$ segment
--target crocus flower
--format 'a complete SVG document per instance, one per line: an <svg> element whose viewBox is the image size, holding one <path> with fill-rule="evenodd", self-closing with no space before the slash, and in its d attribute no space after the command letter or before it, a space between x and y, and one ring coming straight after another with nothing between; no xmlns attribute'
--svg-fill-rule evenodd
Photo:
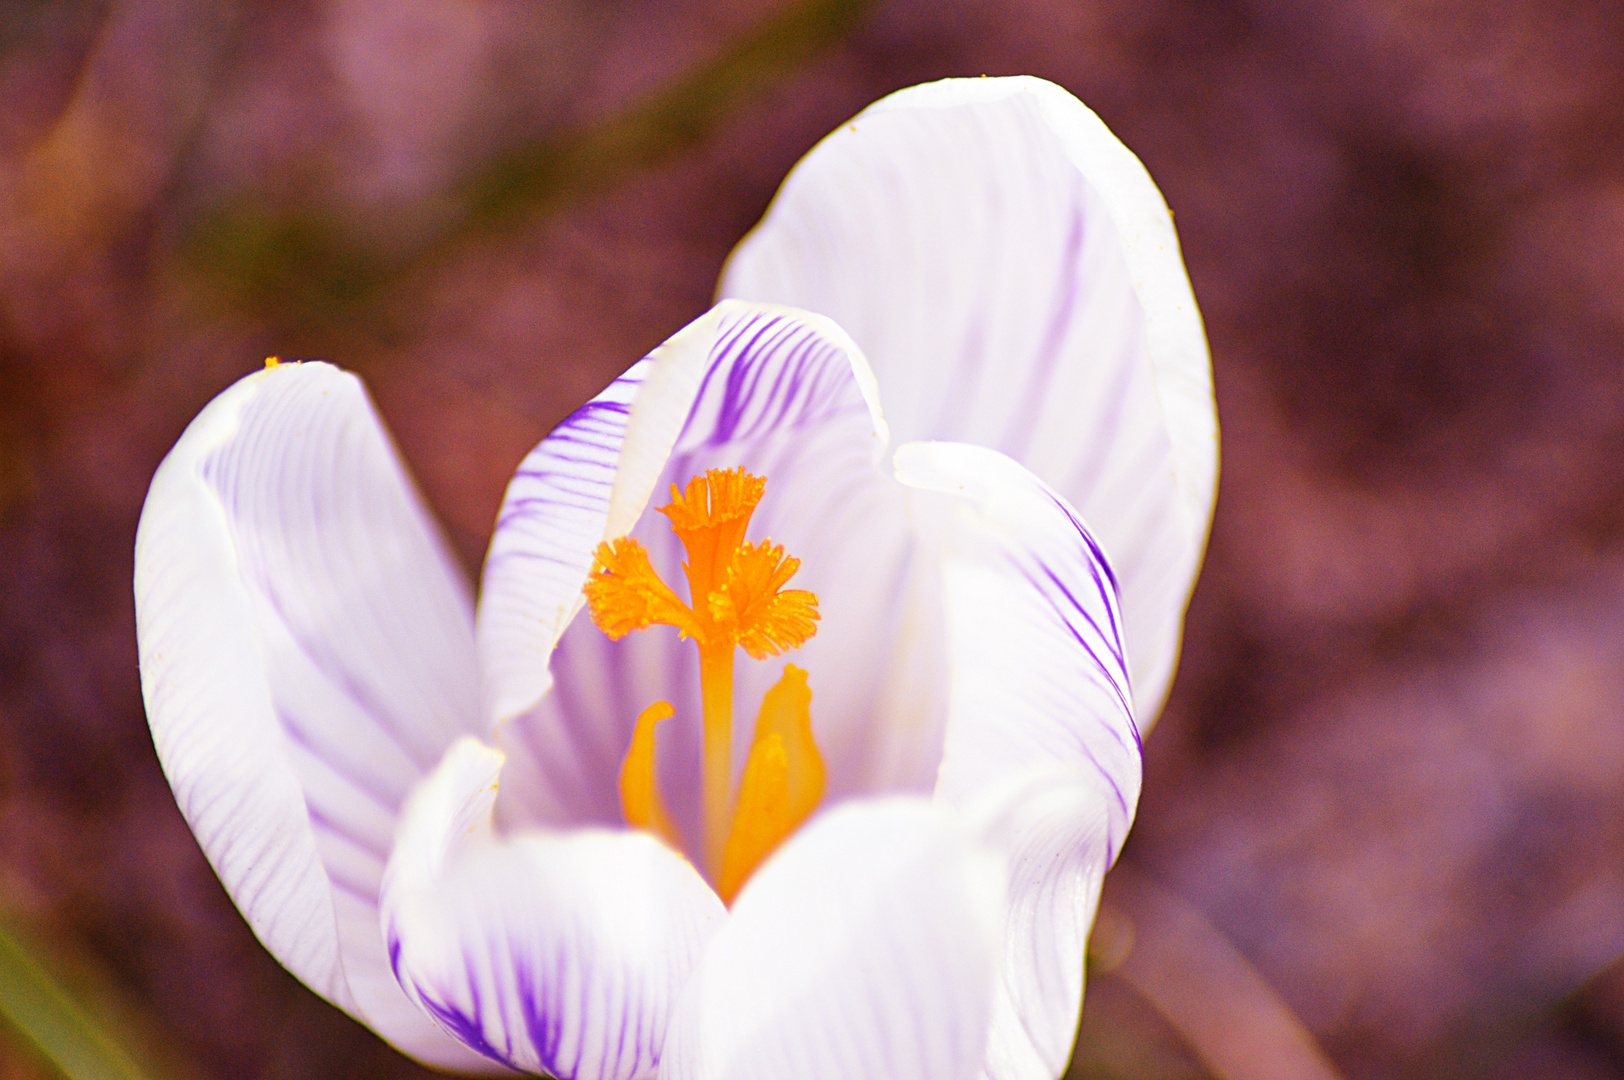
<svg viewBox="0 0 1624 1080"><path fill-rule="evenodd" d="M135 587L143 687L156 747L182 810L230 894L266 947L307 985L416 1059L454 1071L513 1068L576 1080L629 1077L908 1080L1055 1078L1064 1068L1081 1005L1083 949L1104 874L1130 827L1140 783L1139 733L1165 695L1214 497L1216 432L1205 344L1166 208L1142 167L1083 106L1053 84L1022 78L938 82L886 97L812 150L727 266L719 302L561 424L523 461L502 505L476 605L357 378L322 363L272 366L229 387L192 423L155 475L138 531Z"/></svg>

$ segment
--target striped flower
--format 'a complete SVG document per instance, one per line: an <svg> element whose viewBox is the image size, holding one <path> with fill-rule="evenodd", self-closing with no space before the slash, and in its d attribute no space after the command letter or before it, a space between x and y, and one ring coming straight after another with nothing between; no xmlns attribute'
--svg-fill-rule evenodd
<svg viewBox="0 0 1624 1080"><path fill-rule="evenodd" d="M1130 827L1140 786L1139 734L1165 697L1214 496L1217 436L1204 338L1165 206L1140 165L1083 106L1053 84L1020 78L947 81L893 94L829 136L793 172L764 220L731 257L715 307L635 365L542 441L509 484L475 603L357 378L321 362L272 366L229 387L189 427L154 478L138 531L135 585L143 687L155 743L182 810L227 889L267 948L306 984L417 1060L456 1071L514 1068L574 1080L633 1077L894 1080L1054 1078L1064 1069L1081 1005L1083 948L1105 873Z"/></svg>

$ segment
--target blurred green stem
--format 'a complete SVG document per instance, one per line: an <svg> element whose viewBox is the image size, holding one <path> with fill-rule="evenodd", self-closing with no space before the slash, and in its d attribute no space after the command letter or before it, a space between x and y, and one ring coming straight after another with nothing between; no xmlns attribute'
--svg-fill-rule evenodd
<svg viewBox="0 0 1624 1080"><path fill-rule="evenodd" d="M757 33L713 61L621 115L594 126L568 132L521 149L481 170L464 185L470 231L494 228L516 216L600 189L700 140L741 105L787 71L843 38L872 4L872 0L801 0Z"/></svg>
<svg viewBox="0 0 1624 1080"><path fill-rule="evenodd" d="M753 96L850 32L875 0L798 0L764 27L717 58L644 101L600 123L570 129L515 149L478 169L452 190L457 213L436 237L414 250L391 258L374 251L335 222L312 213L271 213L247 204L227 207L196 224L189 238L187 253L250 309L279 317L288 325L309 322L335 327L349 325L386 295L387 286L435 264L471 240L494 233L514 221L607 187L699 141Z"/></svg>
<svg viewBox="0 0 1624 1080"><path fill-rule="evenodd" d="M0 1015L69 1080L144 1080L145 1075L128 1054L86 1013L19 942L11 928L0 926Z"/></svg>

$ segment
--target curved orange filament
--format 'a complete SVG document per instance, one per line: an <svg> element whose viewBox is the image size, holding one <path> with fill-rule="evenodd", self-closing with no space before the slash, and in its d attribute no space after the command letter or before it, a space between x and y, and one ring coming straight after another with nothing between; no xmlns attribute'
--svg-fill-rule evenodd
<svg viewBox="0 0 1624 1080"><path fill-rule="evenodd" d="M698 645L703 709L702 769L703 862L727 902L758 864L810 815L824 792L823 764L811 737L807 674L792 665L765 698L735 807L732 784L732 711L734 655L739 646L757 660L799 647L817 631L818 599L812 592L784 588L800 563L768 540L755 545L744 540L749 521L764 492L765 480L738 469L708 471L681 488L671 486L672 501L661 508L688 555L683 566L692 603L685 603L659 578L641 544L627 536L600 545L584 591L596 625L613 640L655 624L671 625ZM677 838L655 788L653 725L674 712L661 702L640 715L621 775L622 806L628 825L652 830L677 847Z"/></svg>

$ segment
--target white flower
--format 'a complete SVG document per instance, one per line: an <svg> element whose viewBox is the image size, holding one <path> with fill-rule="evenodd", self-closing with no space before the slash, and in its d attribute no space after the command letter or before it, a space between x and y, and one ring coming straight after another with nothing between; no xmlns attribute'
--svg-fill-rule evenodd
<svg viewBox="0 0 1624 1080"><path fill-rule="evenodd" d="M1139 164L1084 107L1054 85L1026 78L949 81L903 91L871 107L812 151L727 267L719 305L640 362L539 444L508 487L476 607L356 378L324 364L283 365L250 375L218 396L189 427L154 478L139 527L135 584L143 685L155 742L180 806L222 880L265 946L306 984L417 1059L449 1069L521 1068L576 1080L635 1077L890 1080L1055 1078L1064 1068L1081 1003L1081 960L1102 877L1130 827L1141 775L1128 672L1143 723L1164 698L1214 498L1216 431L1204 339L1165 206ZM706 833L694 646L662 626L612 642L580 613L600 542L633 534L667 581L680 581L680 550L649 499L710 469L738 466L768 480L750 529L803 560L794 584L817 594L821 623L794 661L810 675L812 729L828 775L820 809L751 875L730 908L684 853L624 823L616 782L640 711L662 698L676 707L659 731L657 774L678 844ZM734 698L752 711L784 666L741 660Z"/></svg>

